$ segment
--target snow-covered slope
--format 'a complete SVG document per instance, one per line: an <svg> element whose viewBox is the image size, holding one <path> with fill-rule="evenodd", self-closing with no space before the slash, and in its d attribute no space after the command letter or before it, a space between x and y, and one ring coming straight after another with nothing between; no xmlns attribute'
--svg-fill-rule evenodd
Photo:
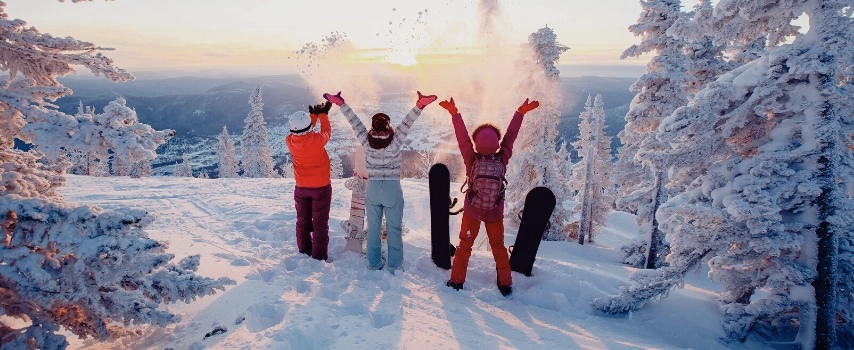
<svg viewBox="0 0 854 350"><path fill-rule="evenodd" d="M591 299L616 292L633 269L619 263L618 247L634 233L633 216L622 213L612 213L608 227L592 245L580 246L572 242L542 242L532 277L514 273L514 293L510 299L502 297L495 286L494 261L485 246L472 256L465 288L458 292L444 285L450 273L435 266L430 259L428 197L426 180L403 180L406 203L404 218L404 272L392 275L385 271L367 271L363 256L345 250L340 222L348 217L350 194L341 180L333 180L333 198L330 225L330 263L316 261L296 252L294 235L295 213L292 197L293 179L206 179L159 177L139 179L71 176L62 191L70 202L95 204L105 208L136 207L148 210L158 217L148 231L152 237L169 243L169 250L178 258L193 254L202 254L201 274L214 277L227 276L239 281L224 292L189 303L169 306L183 318L180 323L164 328L143 328L106 344L71 339L72 348L161 349L368 349L406 348L429 349L715 349L762 348L758 343L736 344L718 342L722 334L718 309L703 272L698 272L683 289L626 317L604 316L590 307ZM517 228L507 225L506 244L511 245ZM204 337L220 325L226 332ZM458 217L452 217L452 232L458 231Z"/></svg>

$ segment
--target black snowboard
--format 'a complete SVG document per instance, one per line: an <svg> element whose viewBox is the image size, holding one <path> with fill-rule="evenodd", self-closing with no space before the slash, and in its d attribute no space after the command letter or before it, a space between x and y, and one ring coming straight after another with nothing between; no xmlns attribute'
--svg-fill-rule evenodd
<svg viewBox="0 0 854 350"><path fill-rule="evenodd" d="M555 196L551 190L545 187L536 187L530 191L526 196L521 221L514 245L511 248L510 263L512 271L519 272L530 277L538 248L543 235L556 204L556 200Z"/></svg>
<svg viewBox="0 0 854 350"><path fill-rule="evenodd" d="M431 257L434 263L439 267L447 270L451 268L451 249L449 227L450 185L450 175L447 166L441 163L437 163L431 167L428 176L430 205L431 225Z"/></svg>

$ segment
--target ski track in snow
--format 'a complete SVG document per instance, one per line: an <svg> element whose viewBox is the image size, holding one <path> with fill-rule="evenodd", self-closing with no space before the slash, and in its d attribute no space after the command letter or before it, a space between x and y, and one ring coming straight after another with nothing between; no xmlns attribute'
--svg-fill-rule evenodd
<svg viewBox="0 0 854 350"><path fill-rule="evenodd" d="M616 292L626 281L630 268L620 265L617 250L599 244L620 240L620 232L605 233L596 244L585 246L564 242L542 242L531 278L514 272L514 296L502 298L495 286L495 270L491 252L483 250L473 252L464 290L456 291L445 286L450 272L436 267L430 259L429 208L426 180L404 180L404 271L393 275L386 271L368 271L364 257L346 250L340 222L348 218L351 193L340 180L333 180L329 254L333 263L320 262L297 253L294 231L293 179L205 179L162 177L135 179L123 177L98 178L70 176L62 192L71 203L98 205L106 209L133 207L151 211L157 218L147 231L152 238L169 242L169 251L179 259L187 255L202 254L200 274L212 277L228 276L239 282L225 291L187 304L168 305L169 309L183 317L180 323L164 327L143 327L135 333L107 343L71 339L72 348L277 349L430 348L471 349L517 348L558 349L738 348L745 345L718 343L720 319L711 295L677 289L669 298L672 303L651 305L627 317L606 317L589 307L591 299ZM634 225L629 214L614 213L611 222L625 226ZM459 217L451 217L451 243L458 243ZM516 228L508 223L505 244L513 244ZM686 305L701 311L706 319L698 319L684 310ZM217 326L227 327L227 333L202 338ZM686 323L697 331L684 332Z"/></svg>

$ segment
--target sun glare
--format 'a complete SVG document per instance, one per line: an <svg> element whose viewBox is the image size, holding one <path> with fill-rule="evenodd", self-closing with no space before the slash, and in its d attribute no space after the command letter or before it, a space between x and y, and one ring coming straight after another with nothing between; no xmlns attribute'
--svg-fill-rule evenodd
<svg viewBox="0 0 854 350"><path fill-rule="evenodd" d="M405 66L411 66L418 63L415 51L391 51L385 60L390 63Z"/></svg>

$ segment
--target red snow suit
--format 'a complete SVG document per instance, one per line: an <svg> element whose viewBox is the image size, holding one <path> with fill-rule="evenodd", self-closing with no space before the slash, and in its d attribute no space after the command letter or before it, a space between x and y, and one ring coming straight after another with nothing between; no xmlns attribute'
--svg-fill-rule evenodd
<svg viewBox="0 0 854 350"><path fill-rule="evenodd" d="M453 262L450 281L457 284L464 284L468 263L474 242L479 232L481 222L484 222L489 243L495 260L498 277L498 286L510 286L512 282L508 251L504 245L504 202L503 197L494 209L488 210L479 209L465 200L460 234L460 243L456 251ZM486 155L498 155L505 167L512 155L512 149L519 132L523 119L523 114L516 112L511 120L506 133L499 144L499 133L488 127L477 128L473 145L460 113L453 115L452 121L462 157L466 166L467 175L471 174L473 165L476 158L476 153Z"/></svg>

